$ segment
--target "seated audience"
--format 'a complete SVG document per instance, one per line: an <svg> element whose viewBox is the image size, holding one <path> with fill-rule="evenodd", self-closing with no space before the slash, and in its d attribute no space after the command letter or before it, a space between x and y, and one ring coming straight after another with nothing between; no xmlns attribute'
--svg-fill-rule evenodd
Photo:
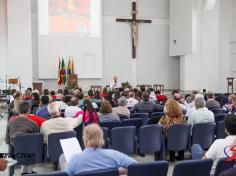
<svg viewBox="0 0 236 176"><path fill-rule="evenodd" d="M83 123L87 124L94 123L98 123L98 118L97 113L90 100L91 99L86 99L82 102L84 103L83 106L84 107L83 111L79 111L75 116L76 117L80 115L83 115Z"/></svg>
<svg viewBox="0 0 236 176"><path fill-rule="evenodd" d="M33 121L37 123L40 128L42 125L47 119L43 118L33 114L29 114L28 118Z"/></svg>
<svg viewBox="0 0 236 176"><path fill-rule="evenodd" d="M135 107L133 106L139 102L137 101L139 100L135 99L135 93L134 92L130 92L128 97L129 97L127 100L127 107L130 108Z"/></svg>
<svg viewBox="0 0 236 176"><path fill-rule="evenodd" d="M212 111L208 110L205 106L205 101L203 97L196 97L195 102L194 100L195 107L196 109L192 111L188 115L188 119L187 123L189 123L193 125L197 123L213 122L215 121L214 119L214 115Z"/></svg>
<svg viewBox="0 0 236 176"><path fill-rule="evenodd" d="M96 124L92 124L85 127L83 133L83 139L85 147L85 151L84 149L82 153L74 154L68 163L69 164L66 163L65 158L63 155L60 158L60 165L62 169L67 171L69 175L73 175L84 172L89 171L107 169L113 168L117 168L119 172L120 175L126 175L128 170L127 170L129 166L135 163L136 163L136 161L130 157L124 154L114 150L108 149L102 149L103 145L104 145L103 132L101 128Z"/></svg>
<svg viewBox="0 0 236 176"><path fill-rule="evenodd" d="M53 91L50 91L50 95L52 100L55 100L56 99L56 95L55 91L51 90Z"/></svg>
<svg viewBox="0 0 236 176"><path fill-rule="evenodd" d="M82 115L80 115L75 118L64 118L60 117L60 111L59 107L57 103L54 102L49 105L49 109L52 118L44 122L41 127L40 131L44 136L44 142L47 143L47 138L49 134L54 133L64 132L68 131L72 131L82 123Z"/></svg>
<svg viewBox="0 0 236 176"><path fill-rule="evenodd" d="M146 90L144 93L143 91L142 97L142 101L136 104L135 105L131 110L131 111L136 112L147 112L149 113L157 111L163 111L163 107L164 108L162 105L156 104L150 101L150 96L148 92Z"/></svg>
<svg viewBox="0 0 236 176"><path fill-rule="evenodd" d="M35 110L34 109L39 107L40 101L40 97L38 93L37 92L33 92L32 95L32 101L31 106L31 110Z"/></svg>
<svg viewBox="0 0 236 176"><path fill-rule="evenodd" d="M49 96L45 95L43 95L42 97L41 95L40 103L40 107L37 109L36 114L38 116L42 117L46 119L48 119L52 116L49 114L48 108L49 100Z"/></svg>
<svg viewBox="0 0 236 176"><path fill-rule="evenodd" d="M77 97L72 97L70 100L70 106L68 106L65 110L65 117L75 117L78 112L83 110L80 108L79 107L79 102Z"/></svg>
<svg viewBox="0 0 236 176"><path fill-rule="evenodd" d="M167 136L168 132L168 130L172 125L177 124L183 124L185 122L183 113L182 112L180 107L176 101L172 99L168 99L165 105L164 112L165 113L163 117L160 119L159 124L163 125L164 131L165 136ZM180 160L184 159L184 151L178 151L178 159ZM170 151L170 161L174 161L175 157L175 151Z"/></svg>
<svg viewBox="0 0 236 176"><path fill-rule="evenodd" d="M156 91L155 92L155 93L157 101L162 102L166 102L167 100L167 96L160 93L162 92L158 90Z"/></svg>
<svg viewBox="0 0 236 176"><path fill-rule="evenodd" d="M31 106L30 105L27 101L20 101L18 106L19 110L19 116L14 117L10 119L7 125L6 132L6 143L10 145L12 142L12 140L16 134L25 133L38 133L39 131L39 126L33 121L28 118L28 117L30 113ZM21 174L32 173L32 166L30 165L22 165L21 168Z"/></svg>
<svg viewBox="0 0 236 176"><path fill-rule="evenodd" d="M120 121L120 117L116 114L112 112L112 108L111 104L107 101L103 101L101 105L100 110L101 114L99 116L99 122L117 121Z"/></svg>
<svg viewBox="0 0 236 176"><path fill-rule="evenodd" d="M121 94L119 90L115 90L115 91L112 97L112 101L110 102L112 106L113 107L117 107L118 105L118 100L121 96Z"/></svg>
<svg viewBox="0 0 236 176"><path fill-rule="evenodd" d="M184 114L188 111L189 107L188 104L184 99L178 90L174 90L173 92L172 90L172 96L175 101L178 102L179 105L181 109Z"/></svg>
<svg viewBox="0 0 236 176"><path fill-rule="evenodd" d="M68 105L64 102L64 95L60 93L59 92L56 96L57 101L56 101L59 105L59 109L61 110L65 110Z"/></svg>
<svg viewBox="0 0 236 176"><path fill-rule="evenodd" d="M107 99L108 95L108 91L106 87L105 88L104 87L100 96L106 99Z"/></svg>
<svg viewBox="0 0 236 176"><path fill-rule="evenodd" d="M68 94L64 96L63 100L66 105L68 106L66 107L70 106L70 102L71 96Z"/></svg>
<svg viewBox="0 0 236 176"><path fill-rule="evenodd" d="M112 112L117 114L118 115L123 115L129 117L130 117L130 110L126 107L127 103L127 101L126 97L123 96L119 98L118 101L118 107L114 107L112 110Z"/></svg>
<svg viewBox="0 0 236 176"><path fill-rule="evenodd" d="M26 89L23 96L23 100L29 102L31 106L32 104L32 94L30 90Z"/></svg>
<svg viewBox="0 0 236 176"><path fill-rule="evenodd" d="M14 100L9 104L8 109L9 118L14 115L16 115L16 117L19 113L19 108L18 106L20 101L23 99L22 94L20 91L16 91L18 92L15 92L13 96Z"/></svg>
<svg viewBox="0 0 236 176"><path fill-rule="evenodd" d="M43 95L49 96L50 94L49 90L48 89L44 89L43 91Z"/></svg>
<svg viewBox="0 0 236 176"><path fill-rule="evenodd" d="M231 103L230 105L230 103L226 105L223 107L224 113L229 114L236 114L236 96L235 95L231 95L230 99Z"/></svg>
<svg viewBox="0 0 236 176"><path fill-rule="evenodd" d="M216 139L214 142L205 154L199 144L194 144L192 147L192 158L195 159L201 159L199 158L206 159L212 159L214 162L211 173L211 175L214 175L215 170L217 163L219 159L227 157L232 156L232 152L231 154L230 149L234 144L235 146L236 136L236 116L231 114L229 114L224 118L225 131L228 135L226 138L222 139Z"/></svg>
<svg viewBox="0 0 236 176"><path fill-rule="evenodd" d="M207 101L205 106L209 109L220 108L221 108L221 107L218 101L215 100L215 95L213 93L209 92L208 91L207 97Z"/></svg>
<svg viewBox="0 0 236 176"><path fill-rule="evenodd" d="M100 92L97 90L96 90L92 99L91 100L92 102L97 104L99 108L101 106L102 98L100 95Z"/></svg>
<svg viewBox="0 0 236 176"><path fill-rule="evenodd" d="M188 117L191 112L195 110L196 110L195 103L194 103L196 98L200 97L204 99L204 96L202 94L198 93L199 94L194 94L190 95L193 97L191 98L195 100L191 102L193 103L191 103L189 104L189 108L186 113L185 116Z"/></svg>

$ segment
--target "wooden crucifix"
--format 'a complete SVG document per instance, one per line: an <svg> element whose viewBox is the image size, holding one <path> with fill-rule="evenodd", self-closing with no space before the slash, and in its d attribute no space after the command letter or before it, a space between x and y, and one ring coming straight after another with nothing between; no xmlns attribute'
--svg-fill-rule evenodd
<svg viewBox="0 0 236 176"><path fill-rule="evenodd" d="M132 19L118 18L117 17L116 22L123 22L128 23L131 27L131 31L132 47L132 58L136 58L137 38L138 40L138 25L144 23L152 23L152 20L137 19L136 16L137 18L137 13L136 2L132 2Z"/></svg>

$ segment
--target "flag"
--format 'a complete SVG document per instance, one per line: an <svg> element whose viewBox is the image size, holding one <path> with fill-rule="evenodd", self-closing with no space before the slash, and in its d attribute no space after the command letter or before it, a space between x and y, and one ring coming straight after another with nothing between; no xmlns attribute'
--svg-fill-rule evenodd
<svg viewBox="0 0 236 176"><path fill-rule="evenodd" d="M60 85L61 87L62 82L62 78L61 65L61 61L59 57L58 71L58 85Z"/></svg>
<svg viewBox="0 0 236 176"><path fill-rule="evenodd" d="M74 74L74 61L72 57L71 70L71 74Z"/></svg>
<svg viewBox="0 0 236 176"><path fill-rule="evenodd" d="M65 86L67 79L67 77L66 72L64 59L62 58L61 66L62 74L61 72L62 76L62 82Z"/></svg>
<svg viewBox="0 0 236 176"><path fill-rule="evenodd" d="M71 73L71 65L70 58L69 56L69 61L67 67L67 75L70 75Z"/></svg>

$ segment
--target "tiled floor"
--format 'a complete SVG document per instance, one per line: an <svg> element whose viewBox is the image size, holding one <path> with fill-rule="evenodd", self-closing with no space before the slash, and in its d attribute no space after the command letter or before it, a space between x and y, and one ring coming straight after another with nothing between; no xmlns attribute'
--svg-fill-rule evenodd
<svg viewBox="0 0 236 176"><path fill-rule="evenodd" d="M5 143L5 133L7 122L6 117L4 118L0 118L0 153L4 153L8 151L7 146ZM34 169L34 171L39 172L43 172L52 171L52 164L48 163L44 163L42 164L37 164ZM146 162L155 160L153 155L148 155L144 157L138 156L139 155L135 155L131 157L134 157L137 161L142 162ZM170 163L169 168L168 176L170 176L172 175L173 163ZM20 176L20 168L18 165L15 170L15 176ZM8 170L4 171L6 172L0 172L0 176L8 176ZM0 114L2 110L0 108Z"/></svg>

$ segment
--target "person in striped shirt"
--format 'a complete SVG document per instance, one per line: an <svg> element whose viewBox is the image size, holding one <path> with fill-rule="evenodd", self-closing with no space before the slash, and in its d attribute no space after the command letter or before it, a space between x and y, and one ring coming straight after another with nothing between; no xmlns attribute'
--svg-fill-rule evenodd
<svg viewBox="0 0 236 176"><path fill-rule="evenodd" d="M39 127L37 123L30 119L28 117L30 113L31 108L30 104L26 101L20 101L19 104L19 116L16 116L10 119L7 126L6 133L6 143L10 145L11 145L13 139L15 135L22 133L39 133ZM32 166L28 165L29 166L23 165L22 164L22 169L21 171L22 175L25 174L29 173L33 173L32 168Z"/></svg>

